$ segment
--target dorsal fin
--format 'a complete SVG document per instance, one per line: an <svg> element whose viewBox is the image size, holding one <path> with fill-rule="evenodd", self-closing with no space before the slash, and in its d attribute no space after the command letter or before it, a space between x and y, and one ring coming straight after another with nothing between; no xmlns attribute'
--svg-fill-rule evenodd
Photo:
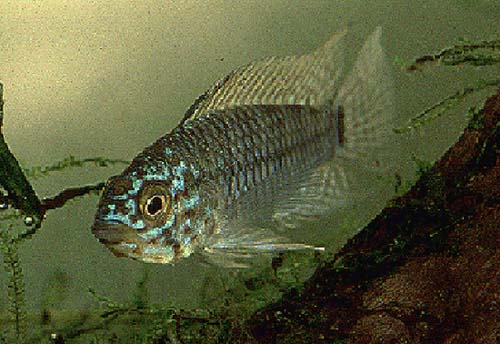
<svg viewBox="0 0 500 344"><path fill-rule="evenodd" d="M343 53L341 39L346 32L342 32L332 36L324 45L312 53L298 56L270 57L239 68L231 72L225 77L217 82L196 100L186 113L183 122L190 120L211 111L222 110L236 106L253 105L292 105L299 104L304 105L308 103L315 108L323 105L336 94L335 90L339 88L339 83L343 65Z"/></svg>

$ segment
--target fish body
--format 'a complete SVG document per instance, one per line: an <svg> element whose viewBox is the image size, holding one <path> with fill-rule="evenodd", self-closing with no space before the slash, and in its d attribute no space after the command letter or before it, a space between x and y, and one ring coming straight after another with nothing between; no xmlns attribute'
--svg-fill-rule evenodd
<svg viewBox="0 0 500 344"><path fill-rule="evenodd" d="M354 70L341 87L339 83L341 72L341 34L334 36L321 48L309 55L265 59L237 69L218 82L195 101L179 125L139 154L121 174L108 180L98 206L93 232L115 255L156 263L172 263L195 252L250 252L310 248L307 244L291 243L263 228L262 223L271 223L280 218L279 214L318 215L348 187L347 183L341 183L336 160L339 151L346 157L359 157L369 142L371 147L377 146L386 119L379 111L388 111L389 99L383 91L375 100L360 92L380 88L374 75L382 70L365 65L369 53L376 67L383 64L379 42L380 30L376 31L365 44Z"/></svg>

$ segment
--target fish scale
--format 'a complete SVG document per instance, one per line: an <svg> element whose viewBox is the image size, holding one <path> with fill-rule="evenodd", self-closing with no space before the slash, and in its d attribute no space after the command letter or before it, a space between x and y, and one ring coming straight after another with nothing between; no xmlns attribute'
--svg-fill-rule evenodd
<svg viewBox="0 0 500 344"><path fill-rule="evenodd" d="M223 113L200 118L189 123L190 130L194 130L194 133L184 133L179 127L179 141L174 143L180 147L187 142L184 137L189 136L197 138L191 154L197 156L197 162L210 178L216 178L230 185L228 197L233 199L243 192L245 187L251 189L250 179L256 185L267 176L285 169L293 169L294 165L302 167L313 164L322 158L321 154L328 152L328 156L333 152L334 136L330 134L336 130L333 121L327 121L329 125L324 125L326 115L315 109L307 109L302 106L255 106L251 108L234 109ZM218 166L210 154L204 154L207 140L213 135L223 139L212 142L211 151L224 151L224 166ZM247 138L256 137L259 128L275 128L259 134L261 142L267 142L264 150ZM205 135L195 134L202 132L196 127L205 128L221 128L215 123L219 121L225 122L225 132L207 130ZM256 175L263 163L268 173L257 179L249 178L249 173ZM326 146L319 149L320 143ZM316 152L312 156L309 152ZM259 159L253 158L259 155Z"/></svg>

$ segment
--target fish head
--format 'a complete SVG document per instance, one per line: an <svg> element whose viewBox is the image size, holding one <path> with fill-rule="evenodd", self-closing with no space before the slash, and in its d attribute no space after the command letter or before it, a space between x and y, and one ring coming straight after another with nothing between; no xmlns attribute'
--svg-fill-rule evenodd
<svg viewBox="0 0 500 344"><path fill-rule="evenodd" d="M107 182L100 200L94 224L92 230L95 236L117 256L130 258L150 263L173 263L183 257L189 256L193 251L205 223L207 211L203 208L198 190L195 174L180 163L181 167L171 166L168 172L151 174L146 170L129 172L118 176L111 177Z"/></svg>

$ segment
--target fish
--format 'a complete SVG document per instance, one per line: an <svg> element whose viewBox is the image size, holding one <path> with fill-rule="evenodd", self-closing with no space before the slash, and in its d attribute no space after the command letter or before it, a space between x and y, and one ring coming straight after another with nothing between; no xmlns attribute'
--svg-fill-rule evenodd
<svg viewBox="0 0 500 344"><path fill-rule="evenodd" d="M143 150L121 174L109 178L102 192L92 229L93 234L115 255L149 263L170 264L197 254L222 265L234 260L230 257L252 256L270 252L307 249L320 250L324 247L289 240L286 232L296 230L298 224L323 216L338 203L349 202L349 194L353 184L343 166L348 164L372 168L377 160L377 152L385 150L394 112L390 71L381 44L381 28L377 27L364 43L350 73L344 77L344 39L346 31L334 34L324 45L309 54L266 58L235 69L217 82L195 100L176 127Z"/></svg>

